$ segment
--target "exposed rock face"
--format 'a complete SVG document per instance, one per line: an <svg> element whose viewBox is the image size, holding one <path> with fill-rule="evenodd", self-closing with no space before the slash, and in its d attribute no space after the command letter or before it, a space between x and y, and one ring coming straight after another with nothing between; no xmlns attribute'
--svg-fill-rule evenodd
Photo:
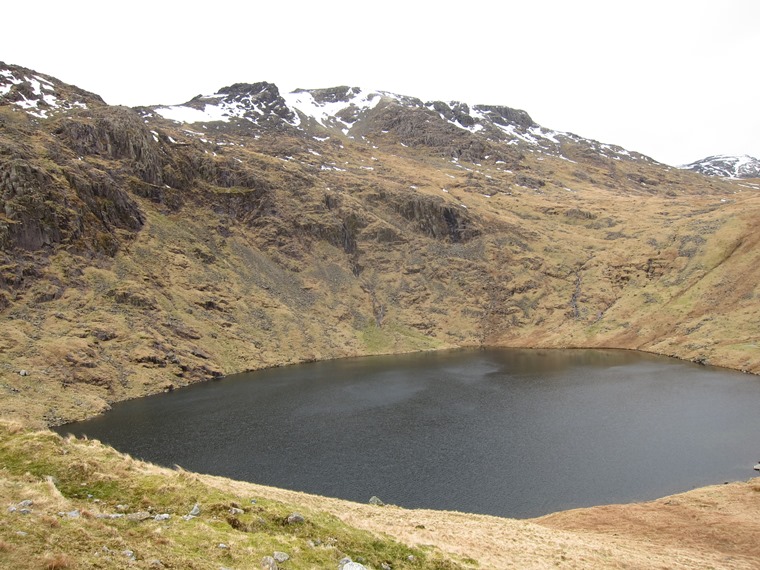
<svg viewBox="0 0 760 570"><path fill-rule="evenodd" d="M265 116L270 115L291 123L294 119L294 114L280 94L279 90L276 85L265 82L259 82L254 84L238 83L221 89L219 93L225 95L224 100L231 105L238 105L248 111L247 114L250 118L250 113L257 113Z"/></svg>
<svg viewBox="0 0 760 570"><path fill-rule="evenodd" d="M130 109L118 107L110 107L94 111L90 116L82 115L62 120L56 132L63 142L79 155L96 155L111 159L128 161L137 176L146 182L157 185L161 184L161 161L158 150L152 135L137 113Z"/></svg>
<svg viewBox="0 0 760 570"><path fill-rule="evenodd" d="M46 149L50 156L58 158L57 166L41 156L35 156L31 150L18 147L10 148L8 153L0 154L0 188L3 206L4 219L0 221L0 243L4 250L18 248L32 251L62 243L88 248L112 255L118 247L118 241L113 234L114 228L135 232L142 226L143 218L138 206L125 190L125 179L120 169L109 172L93 167L78 160L54 141ZM155 156L151 161L149 151L140 151L140 145L132 146L123 143L129 138L128 131L112 125L111 138L106 134L100 137L85 129L83 138L73 138L67 142L96 147L100 146L109 158L128 160L132 168L143 174L156 171L159 167ZM23 136L23 131L7 128L4 133L10 140ZM63 119L67 125L74 124L70 119ZM108 144L112 140L117 144Z"/></svg>
<svg viewBox="0 0 760 570"><path fill-rule="evenodd" d="M449 122L455 122L464 127L471 127L475 125L475 120L470 114L470 110L467 104L459 102L452 102L451 105L440 101L436 101L428 104L434 111L444 116Z"/></svg>
<svg viewBox="0 0 760 570"><path fill-rule="evenodd" d="M412 221L421 232L431 237L441 239L447 239L453 242L462 242L467 241L480 234L476 224L472 219L465 208L450 205L445 203L443 199L437 199L426 196L401 197L394 204L398 212L406 219Z"/></svg>
<svg viewBox="0 0 760 570"><path fill-rule="evenodd" d="M499 125L507 126L511 124L519 126L525 129L538 126L532 119L527 112L503 106L483 105L476 105L474 109L481 112L493 123Z"/></svg>
<svg viewBox="0 0 760 570"><path fill-rule="evenodd" d="M361 89L357 87L339 86L338 87L318 89L300 90L300 92L307 92L311 94L316 102L322 104L329 103L350 102L353 97L360 93Z"/></svg>
<svg viewBox="0 0 760 570"><path fill-rule="evenodd" d="M0 244L4 249L16 247L28 250L35 250L61 242L64 236L72 238L76 236L76 222L72 222L59 202L62 192L57 192L51 174L22 159L11 159L0 162L0 182L5 218L0 225Z"/></svg>

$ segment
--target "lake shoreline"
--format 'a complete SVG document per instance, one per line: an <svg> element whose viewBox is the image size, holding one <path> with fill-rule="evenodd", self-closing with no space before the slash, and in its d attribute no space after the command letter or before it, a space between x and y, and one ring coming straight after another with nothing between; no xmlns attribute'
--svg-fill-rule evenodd
<svg viewBox="0 0 760 570"><path fill-rule="evenodd" d="M580 506L647 499L727 479L739 479L744 476L738 467L756 416L744 404L758 397L756 382L747 382L735 371L702 366L641 351L598 349L569 350L480 347L322 361L232 375L217 383L203 383L165 395L121 403L108 414L83 423L63 425L54 431L97 438L137 457L165 465L179 464L186 469L358 501L375 494L395 504L524 518ZM446 474L449 470L459 473L457 485L436 490L427 473ZM332 471L349 456L353 461L352 477L346 483ZM533 480L554 491L536 496L547 505L532 504ZM725 441L725 430L743 434L734 441ZM413 490L421 476L431 489ZM401 492L386 485L387 478L400 483ZM639 441L658 442L651 451ZM245 449L237 450L232 442L243 441ZM734 455L723 457L730 446ZM308 450L320 449L318 458Z"/></svg>

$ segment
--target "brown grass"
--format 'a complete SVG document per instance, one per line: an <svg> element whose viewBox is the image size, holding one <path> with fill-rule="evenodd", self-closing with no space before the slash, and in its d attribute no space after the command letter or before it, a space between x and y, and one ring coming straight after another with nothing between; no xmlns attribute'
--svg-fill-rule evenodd
<svg viewBox="0 0 760 570"><path fill-rule="evenodd" d="M66 554L58 553L58 554L47 556L43 561L43 567L46 570L65 570L72 567L72 561L70 557Z"/></svg>

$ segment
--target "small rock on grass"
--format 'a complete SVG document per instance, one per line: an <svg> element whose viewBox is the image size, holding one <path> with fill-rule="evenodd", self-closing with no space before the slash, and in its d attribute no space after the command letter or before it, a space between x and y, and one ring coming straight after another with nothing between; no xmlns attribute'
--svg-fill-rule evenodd
<svg viewBox="0 0 760 570"><path fill-rule="evenodd" d="M287 520L288 524L297 524L305 522L305 518L300 513L296 512L294 512L287 517Z"/></svg>
<svg viewBox="0 0 760 570"><path fill-rule="evenodd" d="M364 565L357 562L352 561L351 557L345 557L339 561L338 570L368 570Z"/></svg>
<svg viewBox="0 0 760 570"><path fill-rule="evenodd" d="M273 554L273 558L278 562L283 562L287 561L290 557L287 553L279 551L275 551Z"/></svg>
<svg viewBox="0 0 760 570"><path fill-rule="evenodd" d="M143 521L152 518L152 516L149 512L145 511L139 511L137 512L128 514L126 518L132 521Z"/></svg>
<svg viewBox="0 0 760 570"><path fill-rule="evenodd" d="M262 558L260 565L262 569L267 570L278 570L278 565L274 558L270 556L266 556Z"/></svg>

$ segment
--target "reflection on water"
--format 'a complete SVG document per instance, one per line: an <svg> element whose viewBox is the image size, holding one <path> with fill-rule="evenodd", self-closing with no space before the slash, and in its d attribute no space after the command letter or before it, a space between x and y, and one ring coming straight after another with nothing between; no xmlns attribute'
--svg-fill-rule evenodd
<svg viewBox="0 0 760 570"><path fill-rule="evenodd" d="M133 455L162 464L358 501L377 495L389 503L519 517L533 516L578 506L649 499L701 485L753 476L752 466L760 456L760 380L754 377L630 351L488 349L340 360L261 371L118 405L106 415L59 430L97 438Z"/></svg>

